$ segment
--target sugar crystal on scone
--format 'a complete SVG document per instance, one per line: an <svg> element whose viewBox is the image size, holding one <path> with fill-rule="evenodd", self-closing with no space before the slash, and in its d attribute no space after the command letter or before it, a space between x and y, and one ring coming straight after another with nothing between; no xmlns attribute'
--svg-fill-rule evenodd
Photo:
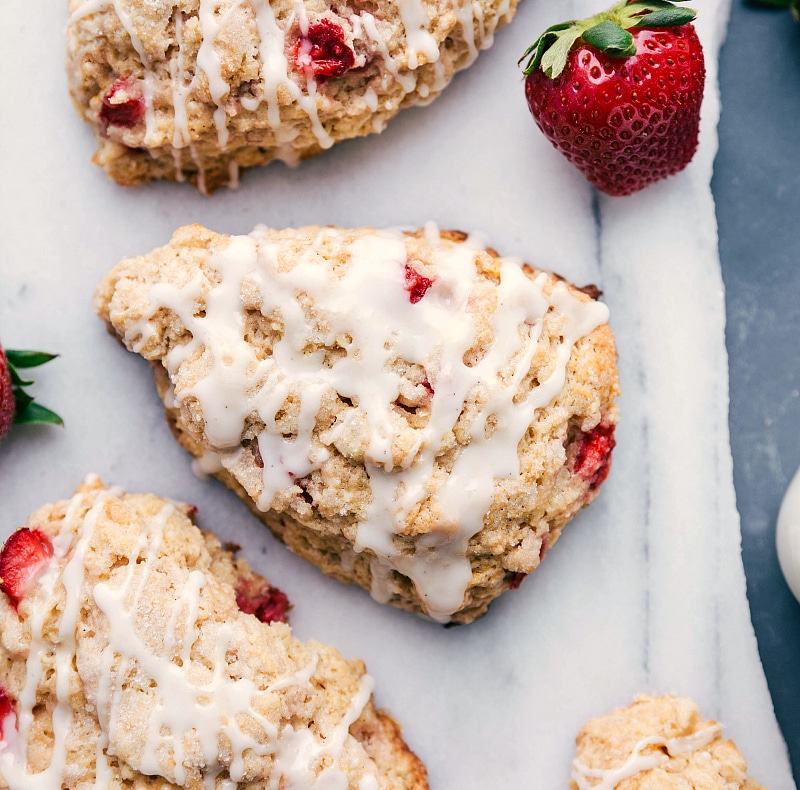
<svg viewBox="0 0 800 790"><path fill-rule="evenodd" d="M224 236L197 226L179 229L168 246L120 263L98 288L95 307L127 346L151 361L170 423L181 443L197 457L199 468L214 474L239 493L282 541L334 577L366 587L376 599L444 621L469 622L484 613L491 601L535 569L565 523L596 495L609 470L617 413L616 353L606 306L555 276L503 257L462 233L440 232L432 225L421 231L325 228L257 229L248 236Z"/></svg>

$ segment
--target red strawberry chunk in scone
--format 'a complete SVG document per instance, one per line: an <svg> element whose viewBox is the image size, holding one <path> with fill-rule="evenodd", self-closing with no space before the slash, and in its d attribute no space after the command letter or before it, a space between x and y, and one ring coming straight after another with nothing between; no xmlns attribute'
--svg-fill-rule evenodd
<svg viewBox="0 0 800 790"><path fill-rule="evenodd" d="M241 579L236 590L236 601L240 610L247 614L254 614L260 621L268 624L274 622L286 622L287 612L290 607L289 599L281 590L266 583L261 583L255 580Z"/></svg>
<svg viewBox="0 0 800 790"><path fill-rule="evenodd" d="M315 77L340 77L354 66L355 56L352 50L346 43L343 29L330 19L322 19L309 26L307 32L297 40L291 54L294 65L301 71L311 72Z"/></svg>
<svg viewBox="0 0 800 790"><path fill-rule="evenodd" d="M121 77L114 82L103 98L99 114L100 119L108 125L126 128L133 128L145 114L145 102L139 82L129 77Z"/></svg>
<svg viewBox="0 0 800 790"><path fill-rule="evenodd" d="M53 546L48 536L36 529L20 528L10 536L0 552L0 590L11 599L12 604L16 607L29 589L33 580L46 565L53 555Z"/></svg>
<svg viewBox="0 0 800 790"><path fill-rule="evenodd" d="M4 688L0 687L0 742L7 741L10 735L9 730L14 728L16 724L16 713L13 699L12 699Z"/></svg>
<svg viewBox="0 0 800 790"><path fill-rule="evenodd" d="M524 580L528 574L520 572L512 572L510 576L509 587L512 590L517 590L521 585Z"/></svg>
<svg viewBox="0 0 800 790"><path fill-rule="evenodd" d="M614 436L615 426L601 423L589 432L584 434L580 438L577 452L574 458L573 465L574 472L589 482L591 488L597 488L606 478L610 469L612 451L616 444Z"/></svg>
<svg viewBox="0 0 800 790"><path fill-rule="evenodd" d="M412 304L418 303L425 295L427 291L433 284L434 280L423 276L408 264L405 264L405 277L406 289L409 293L409 299Z"/></svg>

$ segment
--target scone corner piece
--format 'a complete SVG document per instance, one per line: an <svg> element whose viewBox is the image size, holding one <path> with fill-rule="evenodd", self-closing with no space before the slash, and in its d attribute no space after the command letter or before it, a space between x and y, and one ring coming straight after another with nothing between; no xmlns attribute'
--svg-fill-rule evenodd
<svg viewBox="0 0 800 790"><path fill-rule="evenodd" d="M54 787L112 786L198 788L221 779L230 787L282 786L289 776L307 788L339 786L354 790L427 790L425 767L407 747L393 718L372 706L373 681L359 660L346 661L332 646L296 640L285 622L286 599L209 533L203 533L191 522L196 509L152 494L129 494L89 477L70 499L43 506L10 536L0 552L0 773L11 790L27 790L36 775Z"/></svg>
<svg viewBox="0 0 800 790"><path fill-rule="evenodd" d="M378 600L446 622L468 622L485 613L491 601L535 569L575 513L594 499L609 471L618 415L616 349L605 305L558 277L497 254L470 235L428 227L415 231L310 227L282 230L258 227L249 236L226 236L196 226L180 229L167 246L121 262L99 286L95 307L127 347L151 361L171 429L200 465L238 493L282 542L335 578L364 586Z"/></svg>
<svg viewBox="0 0 800 790"><path fill-rule="evenodd" d="M668 695L653 697L642 693L631 704L590 720L580 730L576 738L576 753L570 779L571 790L647 790L694 787L723 790L767 790L747 775L747 763L735 743L722 737L722 725L712 720L705 720L692 698Z"/></svg>

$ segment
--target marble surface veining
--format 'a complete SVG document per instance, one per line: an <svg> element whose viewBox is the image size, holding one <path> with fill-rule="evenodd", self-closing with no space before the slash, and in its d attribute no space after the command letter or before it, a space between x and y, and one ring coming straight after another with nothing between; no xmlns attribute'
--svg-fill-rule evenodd
<svg viewBox="0 0 800 790"><path fill-rule="evenodd" d="M37 376L36 394L65 417L66 429L15 431L0 447L0 534L4 537L41 503L66 496L89 470L132 491L150 490L199 505L199 524L239 544L253 564L290 595L297 634L334 642L345 654L363 657L377 683L377 701L403 722L405 738L426 762L435 788L562 787L567 780L575 732L585 719L627 702L639 691L692 694L707 715L720 718L749 759L752 775L773 790L793 788L782 739L773 714L747 610L731 470L723 298L710 179L716 144L716 59L727 21L728 0L707 0L698 6L709 71L700 152L687 171L630 199L599 198L538 133L527 111L516 61L534 37L552 22L597 11L604 3L587 0L556 3L528 0L489 50L430 107L405 111L381 135L346 143L293 171L278 165L247 174L239 190L204 198L184 186L161 184L128 191L113 184L89 161L93 148L90 130L73 114L62 73L64 13L40 1L0 7L0 144L0 336L7 347L44 347L62 356ZM166 427L146 364L113 343L91 311L93 285L119 258L165 243L176 226L196 220L220 231L246 233L256 224L420 225L431 218L444 228L484 231L497 249L603 288L619 343L623 396L614 469L598 501L576 519L542 565L515 594L504 596L481 622L448 630L377 605L359 590L342 587L288 553L257 525L243 505L217 483L197 480Z"/></svg>

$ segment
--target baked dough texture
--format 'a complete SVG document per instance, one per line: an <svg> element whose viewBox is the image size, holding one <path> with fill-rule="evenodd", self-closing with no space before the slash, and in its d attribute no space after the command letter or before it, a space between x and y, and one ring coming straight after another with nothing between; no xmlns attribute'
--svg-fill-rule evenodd
<svg viewBox="0 0 800 790"><path fill-rule="evenodd" d="M178 440L197 458L196 469L212 473L238 493L286 546L339 580L360 584L378 600L446 622L468 622L485 613L490 602L535 569L568 520L595 497L608 471L617 414L616 353L606 306L555 276L506 259L461 232L442 232L432 225L413 231L310 227L282 230L260 227L248 236L230 237L196 226L179 229L169 244L142 257L124 259L97 288L94 307L126 346L152 362L168 419Z"/></svg>
<svg viewBox="0 0 800 790"><path fill-rule="evenodd" d="M0 786L23 790L31 788L244 788L337 788L354 790L426 790L426 769L406 746L392 717L372 707L372 681L359 660L346 661L335 649L315 642L299 642L285 623L267 624L237 608L236 588L266 583L208 533L203 533L189 520L190 508L149 494L135 495L104 487L97 478L88 478L71 499L41 507L3 550L31 560L22 537L46 547L33 578L11 598L6 579L0 602Z"/></svg>
<svg viewBox="0 0 800 790"><path fill-rule="evenodd" d="M570 785L573 790L767 790L747 776L747 763L733 741L721 738L722 727L716 722L704 719L693 700L669 695L658 697L640 695L628 708L620 708L586 723L576 737L577 748Z"/></svg>
<svg viewBox="0 0 800 790"><path fill-rule="evenodd" d="M293 165L343 140L380 131L401 108L433 100L456 74L492 43L495 30L512 18L517 0L345 0L337 4L324 0L149 0L69 0L67 75L71 94L79 114L93 126L98 144L95 160L118 184L137 185L154 179L187 180L205 192L237 183L239 170L279 159Z"/></svg>

